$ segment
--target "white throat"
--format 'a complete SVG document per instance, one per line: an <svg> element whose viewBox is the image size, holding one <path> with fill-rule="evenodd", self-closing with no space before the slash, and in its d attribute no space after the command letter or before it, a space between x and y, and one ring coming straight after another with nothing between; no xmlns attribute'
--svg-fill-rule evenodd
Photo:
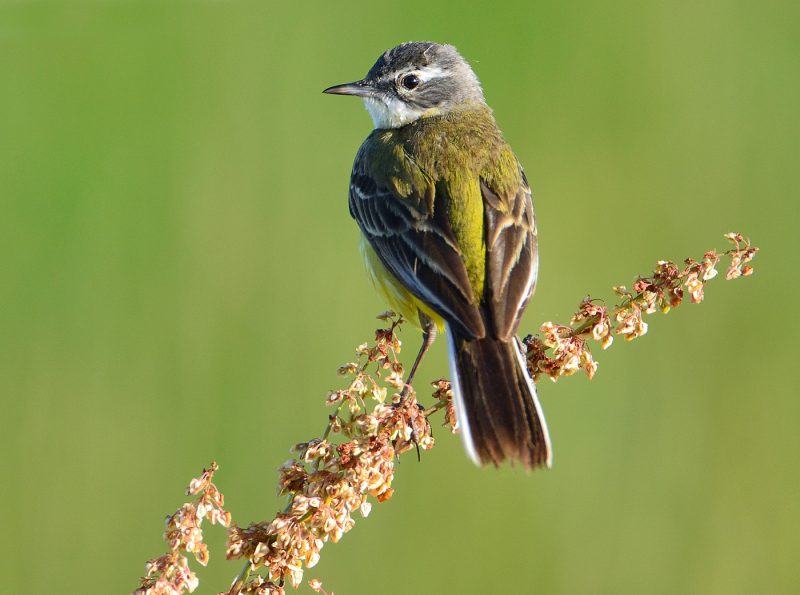
<svg viewBox="0 0 800 595"><path fill-rule="evenodd" d="M418 119L423 115L424 111L412 107L399 99L393 97L388 99L388 103L380 99L369 97L363 98L365 106L371 117L376 129L385 129L398 128L410 123Z"/></svg>

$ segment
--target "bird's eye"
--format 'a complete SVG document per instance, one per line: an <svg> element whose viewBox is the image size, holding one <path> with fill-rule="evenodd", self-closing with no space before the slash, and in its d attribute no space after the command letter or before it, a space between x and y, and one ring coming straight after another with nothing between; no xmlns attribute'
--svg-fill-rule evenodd
<svg viewBox="0 0 800 595"><path fill-rule="evenodd" d="M414 74L408 74L401 79L401 83L404 88L408 90L412 90L416 88L420 83L419 77Z"/></svg>

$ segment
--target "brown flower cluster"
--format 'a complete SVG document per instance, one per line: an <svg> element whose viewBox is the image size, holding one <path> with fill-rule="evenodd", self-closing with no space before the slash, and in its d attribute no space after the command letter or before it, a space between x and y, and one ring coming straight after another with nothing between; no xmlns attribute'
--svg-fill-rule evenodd
<svg viewBox="0 0 800 595"><path fill-rule="evenodd" d="M432 396L435 400L435 404L425 411L427 417L439 409L445 409L445 412L442 426L449 427L452 433L456 433L458 430L455 408L453 401L453 395L451 382L442 378L431 383L435 390Z"/></svg>
<svg viewBox="0 0 800 595"><path fill-rule="evenodd" d="M434 442L427 416L434 411L447 406L447 386L437 386L437 395L442 399L427 412L419 405L412 389L404 385L402 366L396 357L401 345L396 333L402 320L390 311L378 317L390 323L390 327L377 330L374 345L361 345L357 350L358 361L340 366L339 373L349 378L348 387L329 393L327 404L335 407L322 437L294 446L296 456L281 467L278 493L288 497L287 507L270 521L254 523L244 529L234 525L229 533L227 555L229 559L247 558L247 565L230 589L229 594L248 593L262 595L283 595L286 582L295 588L302 583L304 569L317 565L322 547L329 541L337 542L355 525L354 512L366 518L371 509L370 495L380 503L391 498L395 457L411 449L432 449ZM323 593L320 581L312 580L309 585ZM387 400L388 389L397 391Z"/></svg>
<svg viewBox="0 0 800 595"><path fill-rule="evenodd" d="M198 496L193 501L185 503L173 514L167 517L164 538L169 545L170 551L162 556L146 562L146 575L141 580L141 587L135 591L133 595L178 595L196 590L198 579L189 567L187 558L184 553L191 553L200 564L207 565L210 556L204 540L201 526L204 519L228 527L231 521L230 513L224 510L224 498L212 481L213 476L219 467L213 461L209 468L204 470L199 478L192 479L186 491L187 495Z"/></svg>
<svg viewBox="0 0 800 595"><path fill-rule="evenodd" d="M701 260L685 259L683 269L670 261L658 261L652 275L648 277L637 277L630 292L624 285L612 288L622 302L610 311L606 307L587 297L580 304L569 325L558 325L548 321L540 327L542 337L530 335L524 339L529 370L535 380L544 375L555 381L562 376L568 376L582 369L591 380L598 367L587 341L592 338L606 350L612 343L615 334L629 341L648 333L648 326L642 317L660 310L665 313L681 304L687 291L692 303L703 302L705 283L718 275L717 266L723 256L730 260L726 275L728 280L751 275L754 269L749 264L759 250L739 233L730 233L723 236L734 246L720 255L714 250L707 251Z"/></svg>
<svg viewBox="0 0 800 595"><path fill-rule="evenodd" d="M338 373L348 379L347 387L328 393L326 403L333 408L322 436L294 446L295 456L281 467L277 493L288 498L287 506L270 521L256 522L244 528L234 524L228 532L227 558L247 560L227 594L283 595L287 585L297 588L302 582L305 569L316 565L325 542L337 542L354 527L356 511L364 518L371 512L371 498L381 503L392 497L395 459L403 452L429 450L434 444L428 417L444 409L444 425L457 431L451 383L443 378L432 383L434 404L425 409L418 402L413 388L404 384L403 368L398 359L401 343L397 335L403 320L391 311L377 317L389 325L376 331L374 343L357 347L357 361L339 366ZM658 261L652 276L636 278L630 291L623 286L613 288L621 303L612 309L587 296L567 326L547 322L541 326L542 336L526 336L527 363L534 380L543 374L554 380L583 370L591 379L598 368L588 344L591 340L608 349L617 335L630 341L647 333L648 326L642 318L659 310L665 313L681 304L686 292L693 304L704 300L705 283L717 276L717 267L722 257L729 258L726 280L752 274L751 262L758 250L739 233L724 236L734 246L721 254L706 252L701 260L686 259L682 268L669 261ZM137 595L172 595L194 591L198 582L184 553L191 553L204 566L209 560L201 529L203 518L230 527L230 515L223 509L223 497L211 481L218 466L214 463L190 484L187 493L198 497L168 517L165 535L171 552L148 562ZM312 590L328 595L318 579L307 581Z"/></svg>

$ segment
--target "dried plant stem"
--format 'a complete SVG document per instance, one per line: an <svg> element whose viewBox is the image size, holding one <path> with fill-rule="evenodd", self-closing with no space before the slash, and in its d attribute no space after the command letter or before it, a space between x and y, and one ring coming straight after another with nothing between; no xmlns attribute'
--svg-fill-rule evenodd
<svg viewBox="0 0 800 595"><path fill-rule="evenodd" d="M295 456L280 467L279 494L288 496L287 505L272 520L253 523L244 529L233 523L228 532L227 558L246 560L227 595L284 595L286 582L295 588L301 585L304 569L316 565L324 543L338 540L353 527L355 510L366 518L372 507L369 496L381 503L391 497L395 460L404 452L434 447L429 418L444 409L444 425L457 432L457 425L450 382L444 379L433 382L433 404L425 408L418 403L413 387L403 381L403 367L397 358L401 345L396 333L404 320L390 311L379 316L389 327L376 329L374 343L361 345L356 349L357 361L342 365L337 373L350 379L346 388L329 392L326 403L334 408L320 437L294 447ZM622 285L613 289L622 302L609 309L587 296L567 325L545 322L541 327L542 337L530 335L524 339L528 368L534 380L545 374L554 381L582 369L591 380L597 367L587 342L594 339L606 350L617 334L629 341L645 334L648 328L642 317L660 310L665 313L681 304L685 289L694 304L703 300L705 283L717 275L716 267L723 256L730 260L725 279L749 276L753 271L750 263L758 251L739 233L724 236L734 247L720 255L711 249L698 261L686 258L683 269L668 261L658 261L651 277L637 277L630 292ZM214 464L191 482L187 493L197 497L168 518L166 536L171 551L149 563L136 595L177 595L195 590L198 580L189 568L185 553L192 553L202 565L209 561L200 526L204 518L227 526L231 524L230 514L223 510L223 496L210 481L218 468ZM317 579L307 582L314 591L329 595Z"/></svg>
<svg viewBox="0 0 800 595"><path fill-rule="evenodd" d="M252 570L252 564L248 559L242 569L233 582L228 592L228 595L238 595L248 579ZM336 406L333 412L328 417L328 422L322 434L321 440L326 440L330 434L338 417L344 403L343 399ZM293 504L295 495L293 493L283 511L284 515L289 512ZM369 362L366 362L359 370L360 374L364 372Z"/></svg>
<svg viewBox="0 0 800 595"><path fill-rule="evenodd" d="M607 349L613 342L614 335L621 335L628 341L644 335L649 329L642 316L658 311L667 312L683 303L684 290L689 293L691 303L703 302L705 284L718 275L716 267L723 256L730 261L725 276L728 280L751 275L754 269L749 265L759 249L750 245L750 241L737 233L729 233L724 236L734 247L720 254L713 250L707 251L699 262L687 257L682 269L669 260L658 261L652 276L635 278L632 294L624 285L612 288L622 302L610 310L588 297L584 299L567 326L546 321L540 328L543 337L528 335L523 341L527 348L528 369L535 381L543 374L554 381L582 369L591 380L598 367L586 340L592 339L600 343L603 349Z"/></svg>

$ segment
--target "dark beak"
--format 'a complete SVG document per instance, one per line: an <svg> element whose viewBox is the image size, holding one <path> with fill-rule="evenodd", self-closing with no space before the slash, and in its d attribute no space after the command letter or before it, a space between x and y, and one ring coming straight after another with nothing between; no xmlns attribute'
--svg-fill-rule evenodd
<svg viewBox="0 0 800 595"><path fill-rule="evenodd" d="M374 90L371 85L364 80L360 80L354 82L332 86L323 90L323 93L329 94L348 95L363 97L369 96L373 94Z"/></svg>

